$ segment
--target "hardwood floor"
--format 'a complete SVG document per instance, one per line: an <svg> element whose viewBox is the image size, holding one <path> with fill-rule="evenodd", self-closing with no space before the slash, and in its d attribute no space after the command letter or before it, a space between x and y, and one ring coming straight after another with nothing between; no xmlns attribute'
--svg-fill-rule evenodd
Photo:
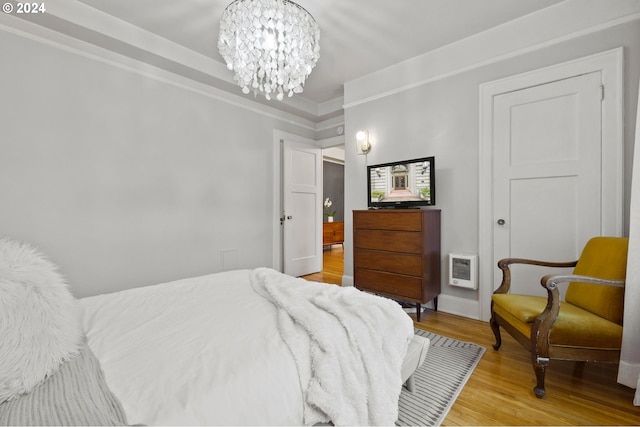
<svg viewBox="0 0 640 427"><path fill-rule="evenodd" d="M546 374L547 396L542 399L536 398L532 390L536 383L528 352L506 333L502 333L503 343L499 352L493 349L494 338L488 323L440 312L423 311L421 322L415 322L415 314L411 314L416 327L460 340L473 342L487 348L485 353L442 424L444 426L485 425L640 425L640 408L632 405L634 390L616 383L617 364L586 364L581 372L574 362L551 361ZM309 280L340 284L343 272L343 251L341 246L333 246L332 251L324 250L325 271L304 277Z"/></svg>
<svg viewBox="0 0 640 427"><path fill-rule="evenodd" d="M343 260L344 256L344 249L342 245L333 245L331 246L325 246L323 252L323 271L305 276L303 277L308 280L334 284L341 284L344 268L344 264Z"/></svg>

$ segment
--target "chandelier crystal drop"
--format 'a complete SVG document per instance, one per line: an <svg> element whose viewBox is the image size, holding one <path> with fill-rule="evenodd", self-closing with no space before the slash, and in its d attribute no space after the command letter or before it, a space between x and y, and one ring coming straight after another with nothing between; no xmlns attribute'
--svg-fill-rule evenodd
<svg viewBox="0 0 640 427"><path fill-rule="evenodd" d="M319 43L320 32L317 22L304 8L289 0L236 0L225 9L222 15L218 43L218 48L229 69L235 71L234 79L246 95L253 90L255 96L259 91L269 100L274 96L279 100L284 99L285 92L290 98L294 93L301 93L306 79L318 61L320 48Z"/></svg>

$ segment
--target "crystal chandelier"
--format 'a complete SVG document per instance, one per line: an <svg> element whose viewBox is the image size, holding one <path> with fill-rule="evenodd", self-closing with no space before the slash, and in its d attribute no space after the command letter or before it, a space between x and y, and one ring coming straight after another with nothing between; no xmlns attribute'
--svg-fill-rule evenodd
<svg viewBox="0 0 640 427"><path fill-rule="evenodd" d="M286 92L290 98L294 93L301 93L306 79L311 72L319 58L319 28L316 21L304 8L289 0L236 0L224 10L220 23L218 46L220 52L230 70L235 70L234 79L245 94L254 91L254 97L259 91L269 100L274 96L279 100L283 99Z"/></svg>

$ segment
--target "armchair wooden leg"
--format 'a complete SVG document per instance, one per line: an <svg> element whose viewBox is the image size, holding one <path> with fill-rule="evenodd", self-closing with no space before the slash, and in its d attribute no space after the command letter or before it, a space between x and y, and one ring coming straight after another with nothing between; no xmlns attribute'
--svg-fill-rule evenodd
<svg viewBox="0 0 640 427"><path fill-rule="evenodd" d="M549 362L549 358L533 357L533 366L536 376L537 384L534 388L534 392L537 398L541 398L545 396L546 392L544 384L546 368Z"/></svg>
<svg viewBox="0 0 640 427"><path fill-rule="evenodd" d="M496 320L492 317L490 320L490 325L496 339L496 343L492 345L494 349L497 350L501 347L501 336L500 332L499 325Z"/></svg>

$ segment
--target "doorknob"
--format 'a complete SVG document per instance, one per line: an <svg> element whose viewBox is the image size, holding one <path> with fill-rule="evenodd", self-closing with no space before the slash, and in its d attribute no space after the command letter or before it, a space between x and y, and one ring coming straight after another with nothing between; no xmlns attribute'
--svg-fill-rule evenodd
<svg viewBox="0 0 640 427"><path fill-rule="evenodd" d="M497 224L503 226L501 225L505 225L506 221L503 219L498 219L497 222Z"/></svg>
<svg viewBox="0 0 640 427"><path fill-rule="evenodd" d="M292 215L291 217L290 215L286 217L289 221L290 220L292 219Z"/></svg>

